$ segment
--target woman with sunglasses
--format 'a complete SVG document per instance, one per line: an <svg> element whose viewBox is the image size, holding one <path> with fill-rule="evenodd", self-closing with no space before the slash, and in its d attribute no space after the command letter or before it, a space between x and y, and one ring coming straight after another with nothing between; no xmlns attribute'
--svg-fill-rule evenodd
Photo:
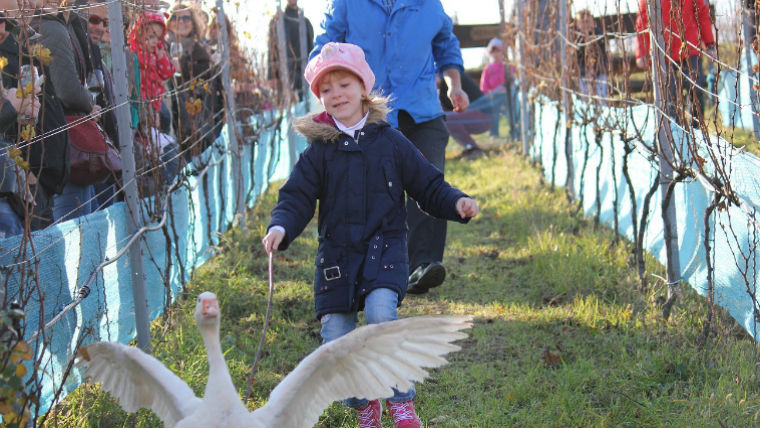
<svg viewBox="0 0 760 428"><path fill-rule="evenodd" d="M207 16L194 4L178 2L174 4L170 10L167 37L167 42L176 48L170 48L179 58L180 74L173 79L173 85L177 90L172 100L174 126L180 146L187 157L198 154L214 141L218 134L217 128L213 128L215 115L220 112L221 103L217 103L217 80L217 69L213 64L209 50L203 43ZM200 99L201 107L200 111L189 114L186 105L186 100L191 104Z"/></svg>

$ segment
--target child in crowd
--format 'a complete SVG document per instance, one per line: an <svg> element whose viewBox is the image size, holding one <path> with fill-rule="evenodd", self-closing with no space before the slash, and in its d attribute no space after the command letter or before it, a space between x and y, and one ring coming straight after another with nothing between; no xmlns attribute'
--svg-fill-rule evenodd
<svg viewBox="0 0 760 428"><path fill-rule="evenodd" d="M368 323L380 323L397 319L397 308L406 293L409 271L407 248L407 215L404 191L416 200L423 210L434 216L466 223L479 212L478 203L446 182L442 173L426 160L409 140L385 121L388 110L388 99L371 92L375 79L361 48L352 44L330 42L307 65L304 76L326 111L297 118L295 129L308 138L310 143L299 159L279 195L263 244L266 251L285 250L310 222L319 200L318 232L319 238L314 285L316 314L322 323L321 334L324 344L345 335L356 327L358 311L363 309ZM417 428L421 426L412 401L416 391L413 386L409 391L396 391L385 403L397 428ZM382 407L378 400L348 398L344 404L357 410L360 428L380 428Z"/></svg>
<svg viewBox="0 0 760 428"><path fill-rule="evenodd" d="M487 45L487 51L491 61L484 69L481 75L480 84L481 91L485 94L490 94L490 98L494 101L494 110L492 127L490 132L491 138L499 137L498 125L501 111L506 109L507 116L510 121L511 128L515 128L512 122L513 110L511 103L513 96L514 71L512 66L505 67L505 54L502 40L498 38L492 38Z"/></svg>
<svg viewBox="0 0 760 428"><path fill-rule="evenodd" d="M129 42L131 50L135 53L139 64L141 96L144 100L149 101L155 113L155 122L151 125L158 126L158 113L161 109L163 95L165 91L164 82L171 78L177 69L177 64L173 63L167 54L165 47L164 40L167 31L163 14L152 12L144 12L137 20L129 35Z"/></svg>
<svg viewBox="0 0 760 428"><path fill-rule="evenodd" d="M492 38L489 42L486 49L491 61L484 69L481 76L480 87L483 93L487 94L492 91L505 91L505 79L507 71L504 64L505 59L502 40L498 38Z"/></svg>
<svg viewBox="0 0 760 428"><path fill-rule="evenodd" d="M166 27L163 14L148 11L139 16L129 34L129 43L137 65L135 69L135 98L139 90L139 97L146 102L144 106L133 106L133 127L137 128L135 140L143 144L135 147L138 168L143 167L155 173L150 176L140 176L138 183L144 194L154 194L161 184L165 185L172 182L179 167L176 139L167 133L167 125L162 125L162 108L168 115L168 109L162 105L165 90L164 83L174 75L179 66L176 60L172 60L167 54L165 46Z"/></svg>

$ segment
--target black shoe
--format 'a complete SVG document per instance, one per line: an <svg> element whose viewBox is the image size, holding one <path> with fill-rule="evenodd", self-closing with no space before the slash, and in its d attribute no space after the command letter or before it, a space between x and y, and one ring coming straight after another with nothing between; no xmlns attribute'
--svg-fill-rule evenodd
<svg viewBox="0 0 760 428"><path fill-rule="evenodd" d="M431 288L437 287L443 283L446 275L446 271L443 265L439 262L420 264L412 273L409 278L409 282L407 292L409 294L424 294Z"/></svg>

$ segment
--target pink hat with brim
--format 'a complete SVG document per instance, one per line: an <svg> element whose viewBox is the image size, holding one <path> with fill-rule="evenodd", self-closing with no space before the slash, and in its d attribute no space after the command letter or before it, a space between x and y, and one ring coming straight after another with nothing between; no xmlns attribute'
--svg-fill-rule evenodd
<svg viewBox="0 0 760 428"><path fill-rule="evenodd" d="M362 81L368 94L372 90L375 80L374 74L367 63L362 49L354 44L347 43L329 42L323 46L319 54L310 60L305 69L304 76L310 86L311 91L319 98L319 82L323 75L328 72L339 69L345 69L357 75Z"/></svg>

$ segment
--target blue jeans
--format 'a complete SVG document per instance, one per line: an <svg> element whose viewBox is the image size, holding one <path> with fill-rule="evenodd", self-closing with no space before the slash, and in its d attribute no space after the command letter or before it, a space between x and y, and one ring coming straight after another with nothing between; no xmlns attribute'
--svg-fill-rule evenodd
<svg viewBox="0 0 760 428"><path fill-rule="evenodd" d="M19 217L11 207L6 197L0 197L0 239L16 235L22 234L24 230L24 227Z"/></svg>
<svg viewBox="0 0 760 428"><path fill-rule="evenodd" d="M53 196L53 220L56 222L61 222L89 214L97 209L97 201L95 197L94 185L80 185L69 182L63 187L62 194Z"/></svg>
<svg viewBox="0 0 760 428"><path fill-rule="evenodd" d="M501 115L507 110L507 93L504 91L493 91L485 96L489 98L491 105L491 128L489 132L490 137L499 137L499 123Z"/></svg>
<svg viewBox="0 0 760 428"><path fill-rule="evenodd" d="M579 89L581 94L586 95L594 96L602 98L606 98L608 93L606 74L600 74L596 76L581 77L579 81ZM606 99L596 100L589 97L580 97L588 102L596 102L602 105L606 105L607 103Z"/></svg>
<svg viewBox="0 0 760 428"><path fill-rule="evenodd" d="M365 316L368 324L377 324L398 319L397 310L398 296L395 291L385 288L380 288L371 292L365 299ZM332 313L321 316L322 327L320 332L324 344L343 336L356 328L357 312ZM394 402L402 402L412 400L416 393L413 384L409 391L402 393L394 388L394 395L387 400ZM368 400L352 397L343 401L345 405L352 408L361 408L367 405Z"/></svg>
<svg viewBox="0 0 760 428"><path fill-rule="evenodd" d="M96 196L96 200L97 210L103 210L107 208L117 201L118 191L118 187L113 178L109 178L106 182L93 185L93 190Z"/></svg>

